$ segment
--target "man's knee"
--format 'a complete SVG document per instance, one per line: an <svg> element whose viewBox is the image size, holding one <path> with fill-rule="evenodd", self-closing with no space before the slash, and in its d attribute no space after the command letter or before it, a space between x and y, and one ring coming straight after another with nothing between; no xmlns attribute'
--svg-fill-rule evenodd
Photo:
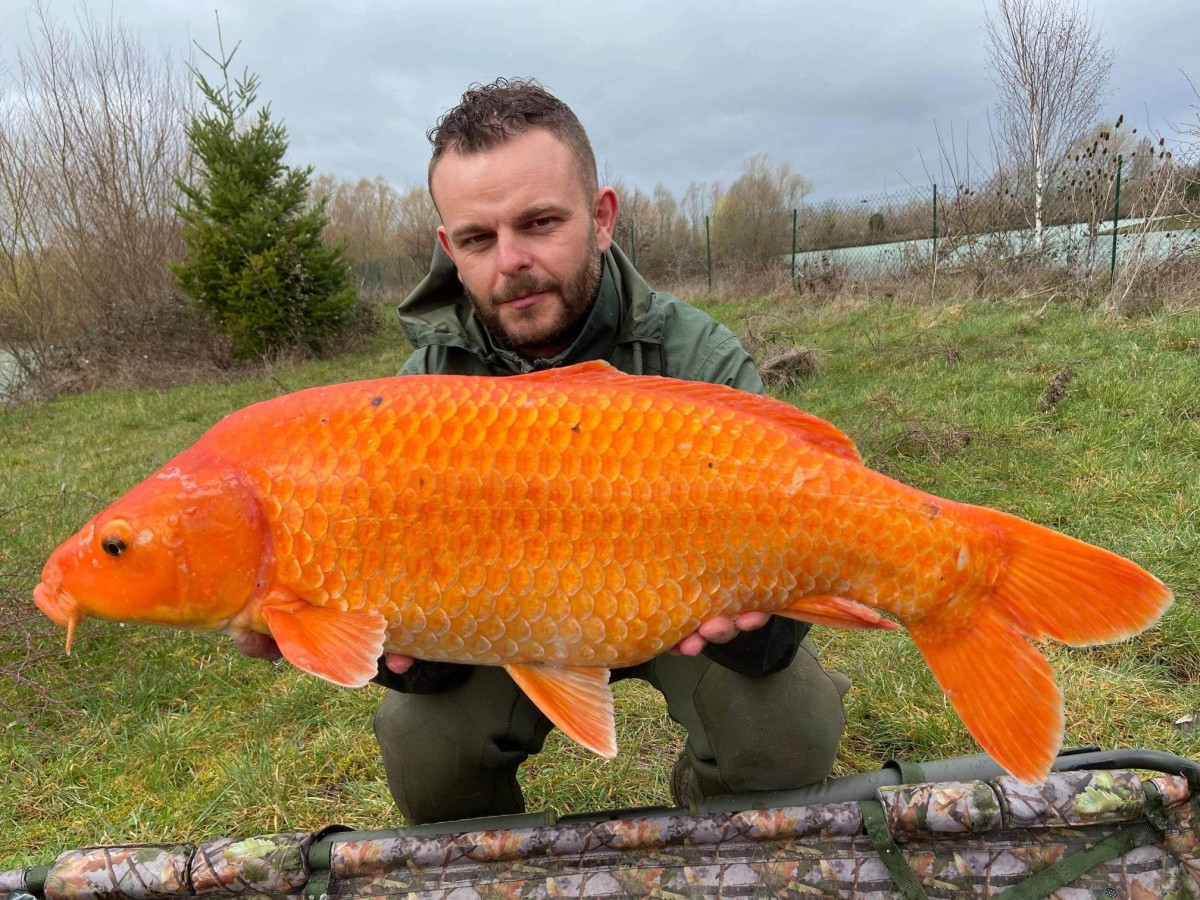
<svg viewBox="0 0 1200 900"><path fill-rule="evenodd" d="M374 717L374 731L377 740L385 753L394 748L418 748L434 743L459 745L472 740L473 733L478 731L479 720L456 714L451 704L439 694L409 694L387 690Z"/></svg>
<svg viewBox="0 0 1200 900"><path fill-rule="evenodd" d="M818 662L814 645L806 638L789 668L764 678L750 678L715 665L708 667L697 685L693 699L702 728L699 734L688 733L704 793L789 789L820 781L830 774L846 722L842 698L850 682L843 674L827 672Z"/></svg>
<svg viewBox="0 0 1200 900"><path fill-rule="evenodd" d="M462 685L436 694L406 694L388 690L374 718L374 729L380 748L389 790L401 811L410 822L417 823L521 812L525 808L515 773L521 762L541 747L550 726L529 703L502 670L480 668Z"/></svg>
<svg viewBox="0 0 1200 900"><path fill-rule="evenodd" d="M482 786L480 777L487 742L485 735L471 733L471 723L458 716L438 714L447 711L427 702L430 695L409 695L388 690L374 718L374 730L380 749L389 791L404 817L412 824L484 815L495 802L494 779Z"/></svg>

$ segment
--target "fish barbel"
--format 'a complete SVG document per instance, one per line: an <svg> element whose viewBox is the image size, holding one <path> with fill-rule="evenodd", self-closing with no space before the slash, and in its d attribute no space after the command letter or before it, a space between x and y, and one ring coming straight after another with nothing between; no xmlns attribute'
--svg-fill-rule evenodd
<svg viewBox="0 0 1200 900"><path fill-rule="evenodd" d="M609 671L661 655L712 616L762 611L848 629L906 627L954 708L983 749L1014 776L1033 782L1045 777L1063 738L1063 701L1048 663L1028 638L1082 645L1128 638L1157 620L1173 597L1160 581L1120 556L1002 512L943 500L865 468L852 442L832 425L782 402L711 384L624 374L597 362L515 377L409 376L315 388L259 403L225 417L190 447L104 510L53 553L34 592L38 608L69 631L86 617L273 636L284 656L299 668L344 686L361 686L375 676L381 653L504 667L527 694L567 735L606 757L616 753Z"/></svg>

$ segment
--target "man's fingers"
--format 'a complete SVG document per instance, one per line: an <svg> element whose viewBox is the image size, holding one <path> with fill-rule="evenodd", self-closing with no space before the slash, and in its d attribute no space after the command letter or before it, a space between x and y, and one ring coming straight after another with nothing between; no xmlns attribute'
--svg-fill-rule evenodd
<svg viewBox="0 0 1200 900"><path fill-rule="evenodd" d="M281 659L282 655L277 644L271 636L255 632L250 632L235 637L235 642L239 650L244 654L250 657L273 661Z"/></svg>
<svg viewBox="0 0 1200 900"><path fill-rule="evenodd" d="M738 631L749 631L758 629L766 625L770 618L771 614L766 612L748 612L737 616L735 620L735 624Z"/></svg>
<svg viewBox="0 0 1200 900"><path fill-rule="evenodd" d="M677 650L679 654L690 656L695 656L701 653L707 642L699 633L694 633L689 635L679 642L673 650Z"/></svg>
<svg viewBox="0 0 1200 900"><path fill-rule="evenodd" d="M762 612L748 612L733 618L722 616L716 616L701 623L695 632L686 637L670 650L671 653L693 656L699 654L708 643L723 644L729 642L741 632L755 630L764 626L770 619L770 613Z"/></svg>
<svg viewBox="0 0 1200 900"><path fill-rule="evenodd" d="M403 674L409 670L415 661L413 657L395 653L389 653L385 655L385 664L388 670L396 674Z"/></svg>
<svg viewBox="0 0 1200 900"><path fill-rule="evenodd" d="M698 628L696 633L705 640L709 642L722 644L728 642L738 634L738 626L733 619L723 616L718 616L703 622Z"/></svg>

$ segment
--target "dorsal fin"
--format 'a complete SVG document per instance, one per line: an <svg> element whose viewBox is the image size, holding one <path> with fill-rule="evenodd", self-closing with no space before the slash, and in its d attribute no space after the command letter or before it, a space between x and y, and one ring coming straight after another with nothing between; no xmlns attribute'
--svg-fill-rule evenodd
<svg viewBox="0 0 1200 900"><path fill-rule="evenodd" d="M606 361L597 359L564 366L537 370L510 377L523 381L560 383L567 379L578 381L605 379L611 376L626 377L636 377L626 375Z"/></svg>
<svg viewBox="0 0 1200 900"><path fill-rule="evenodd" d="M749 393L728 386L656 376L638 376L625 374L603 360L593 360L573 365L543 370L512 377L527 381L580 384L588 383L627 387L673 397L682 397L766 419L797 432L803 440L839 457L858 463L863 462L851 438L827 421L774 398Z"/></svg>

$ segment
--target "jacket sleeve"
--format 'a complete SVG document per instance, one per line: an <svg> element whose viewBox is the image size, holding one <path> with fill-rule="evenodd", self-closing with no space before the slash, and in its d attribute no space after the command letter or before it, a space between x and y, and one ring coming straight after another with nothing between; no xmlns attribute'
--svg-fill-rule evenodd
<svg viewBox="0 0 1200 900"><path fill-rule="evenodd" d="M755 677L761 677L778 672L790 665L794 658L801 642L811 628L811 624L773 615L761 629L741 633L727 644L707 644L703 652L713 662L744 675Z"/></svg>
<svg viewBox="0 0 1200 900"><path fill-rule="evenodd" d="M422 660L416 660L407 672L400 674L395 673L387 668L382 657L378 662L378 672L372 681L385 687L402 693L425 694L441 692L454 687L465 681L474 667L469 665Z"/></svg>
<svg viewBox="0 0 1200 900"><path fill-rule="evenodd" d="M701 363L699 373L702 377L692 379L727 385L751 393L762 395L766 393L765 385L752 358L745 351L736 337L722 326L718 326L709 337L709 345Z"/></svg>
<svg viewBox="0 0 1200 900"><path fill-rule="evenodd" d="M424 346L416 348L405 362L397 373L399 376L429 374L428 360L429 354L429 348Z"/></svg>

